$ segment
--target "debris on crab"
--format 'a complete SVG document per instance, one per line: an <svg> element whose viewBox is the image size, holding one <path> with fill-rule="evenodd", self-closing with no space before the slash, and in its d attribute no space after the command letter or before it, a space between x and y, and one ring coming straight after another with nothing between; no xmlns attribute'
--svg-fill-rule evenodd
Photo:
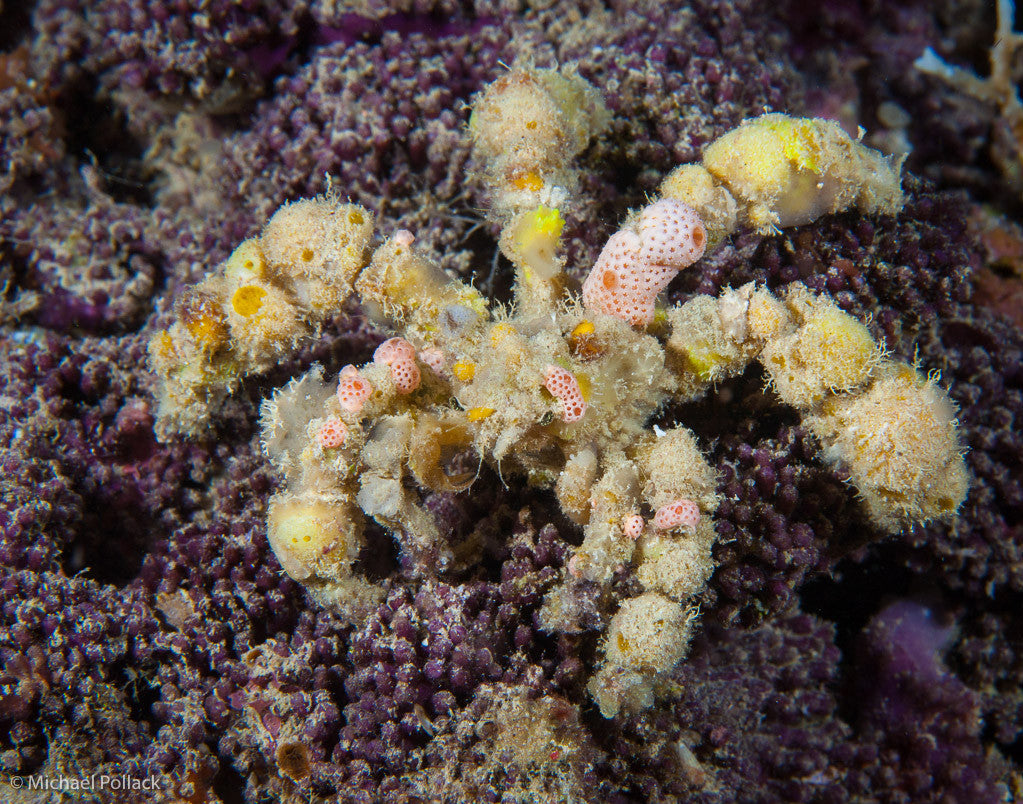
<svg viewBox="0 0 1023 804"><path fill-rule="evenodd" d="M753 283L658 311L658 295L723 236L720 184L672 181L669 194L632 213L609 241L576 295L558 247L564 217L541 190L555 179L572 187L572 158L606 122L594 89L577 76L565 81L547 72L520 70L509 74L478 100L469 130L503 230L500 246L515 268L515 302L509 309L496 309L473 287L448 276L421 251L412 232L400 229L370 252L374 219L367 210L329 198L289 205L274 215L259 241L250 241L193 291L179 321L150 347L155 367L165 383L161 409L165 427L195 427L241 375L264 367L252 339L278 350L321 325L324 310L353 294L394 333L364 366L345 366L336 382L326 382L319 367L277 392L262 406L264 448L285 479L268 512L268 538L283 568L318 600L357 621L380 592L353 570L367 517L392 532L411 570L428 575L452 566L452 551L422 502L419 491L469 493L478 468L451 470L451 456L464 453L553 490L566 515L583 528L583 539L541 611L541 624L550 631L579 631L574 597L595 585L611 593L613 575L623 569L637 580L640 593L621 602L604 638L604 658L588 688L607 717L652 703L659 681L683 659L696 622L695 601L712 573L717 477L684 423L662 431L649 421L668 402L695 399L759 361L780 400L798 411L819 441L823 458L849 473L874 521L889 530L956 513L968 486L952 405L945 392L910 366L888 358L864 325L825 297L793 283L779 296ZM720 173L739 163L721 158L723 143L765 143L756 178L732 208L729 225L799 221L857 204L866 212L894 212L901 203L897 167L820 121L773 116L747 124L707 149ZM827 176L835 191L827 199L799 195L806 174ZM535 116L514 114L524 98L554 116L529 128ZM565 107L587 109L566 134ZM293 319L302 326L286 333L280 328ZM220 314L230 297L235 312ZM499 142L520 143L502 153Z"/></svg>

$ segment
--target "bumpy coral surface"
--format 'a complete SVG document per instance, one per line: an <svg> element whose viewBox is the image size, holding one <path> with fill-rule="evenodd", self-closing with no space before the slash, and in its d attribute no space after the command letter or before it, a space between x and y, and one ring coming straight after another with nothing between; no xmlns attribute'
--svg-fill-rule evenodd
<svg viewBox="0 0 1023 804"><path fill-rule="evenodd" d="M1022 284L1012 225L1019 212L1010 84L988 70L1000 23L991 4L830 2L520 3L383 0L264 3L31 0L0 5L0 800L58 800L57 794L19 790L12 781L109 775L154 780L159 792L94 793L93 800L134 802L679 801L1006 801L1021 797L1023 528L1023 340L1005 305ZM691 592L700 619L646 618L690 644L687 657L657 678L648 706L604 719L586 689L613 639L645 624L630 611L660 612L646 587L670 576L661 542L688 531L655 529L656 511L699 496L661 494L653 505L614 511L613 529L651 561L594 582L580 553L587 477L599 456L577 454L569 478L506 473L462 449L464 433L439 420L432 487L416 499L435 541L418 545L367 522L350 565L368 586L356 621L322 605L278 563L267 534L270 499L288 484L261 453L259 402L319 363L337 410L302 436L326 454L356 441L336 380L350 364L347 404L356 411L392 380L372 355L396 331L374 323L385 311L347 301L232 379L193 435L157 439L158 399L146 345L179 316L174 304L262 229L282 203L327 194L371 211L381 234L505 305L575 292L612 234L654 198L677 165L703 165L707 145L765 113L831 121L902 168L903 209L896 217L848 207L776 233L755 233L749 203L709 175L690 169L673 186L703 216L709 253L673 279L660 303L705 322L710 302L753 282L786 303L797 282L850 317L805 316L805 322L840 321L851 360L840 374L790 389L805 396L856 387L860 371L889 359L916 366L912 386L948 389L970 486L956 517L887 533L851 481L851 469L822 450L819 424L775 396L781 385L760 362L740 371L721 331L686 350L693 395L652 409L645 425L669 435L685 424L704 453L717 508L695 525L714 568ZM607 116L578 82L534 81L596 135L518 173L504 220L493 213L493 177L472 153L469 104L509 69L566 70L597 90ZM562 329L569 362L537 364L534 389L556 429L578 426L542 385L547 364L572 372L585 398L584 363L603 359L608 330L592 319ZM429 351L410 337L421 383L406 399L485 376L487 365ZM1001 88L991 104L914 65L930 47L945 66ZM778 358L806 367L834 343L811 333L778 347ZM544 629L545 599L568 583L572 634ZM507 398L465 396L481 430L495 427ZM204 298L191 318L200 341L223 335ZM629 662L669 665L671 651L614 653L619 678ZM789 211L823 206L806 185ZM533 333L497 331L506 350ZM516 292L524 264L542 281ZM283 286L278 276L258 279L267 294Z"/></svg>

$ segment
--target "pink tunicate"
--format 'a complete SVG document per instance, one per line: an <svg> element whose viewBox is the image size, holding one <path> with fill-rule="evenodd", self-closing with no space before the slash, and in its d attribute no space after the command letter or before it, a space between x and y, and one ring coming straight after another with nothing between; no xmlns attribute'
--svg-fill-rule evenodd
<svg viewBox="0 0 1023 804"><path fill-rule="evenodd" d="M379 364L390 365L396 360L415 359L415 348L406 340L399 337L395 337L387 340L380 344L375 351L373 358L374 362Z"/></svg>
<svg viewBox="0 0 1023 804"><path fill-rule="evenodd" d="M325 449L332 449L342 446L347 438L349 432L347 427L339 418L331 416L320 427L315 435L315 439L318 444Z"/></svg>
<svg viewBox="0 0 1023 804"><path fill-rule="evenodd" d="M341 408L350 413L358 413L371 395L373 390L371 384L360 374L359 370L352 365L345 365L340 374L337 394Z"/></svg>
<svg viewBox="0 0 1023 804"><path fill-rule="evenodd" d="M436 375L441 376L445 370L446 364L444 353L439 349L435 347L428 347L421 350L418 355L421 362L428 366Z"/></svg>
<svg viewBox="0 0 1023 804"><path fill-rule="evenodd" d="M415 349L409 342L401 338L391 338L380 345L374 353L374 363L390 366L392 380L400 394L409 394L418 388L421 380L421 375L415 359Z"/></svg>
<svg viewBox="0 0 1023 804"><path fill-rule="evenodd" d="M579 421L583 416L587 408L587 404L583 397L578 381L572 373L563 368L553 365L548 365L545 369L545 388L562 404L562 419L567 423Z"/></svg>
<svg viewBox="0 0 1023 804"><path fill-rule="evenodd" d="M686 204L675 199L663 199L642 210L634 228L623 228L609 239L583 284L583 302L586 309L622 319L634 326L645 326L654 320L656 298L680 270L693 263L703 255L707 239L706 230L696 211Z"/></svg>
<svg viewBox="0 0 1023 804"><path fill-rule="evenodd" d="M699 522L701 514L698 506L692 501L685 499L679 499L657 509L653 521L654 527L659 530L666 530L680 527L690 530L694 530Z"/></svg>
<svg viewBox="0 0 1023 804"><path fill-rule="evenodd" d="M631 539L636 540L642 534L645 523L643 517L637 514L632 514L624 518L622 524L623 533Z"/></svg>

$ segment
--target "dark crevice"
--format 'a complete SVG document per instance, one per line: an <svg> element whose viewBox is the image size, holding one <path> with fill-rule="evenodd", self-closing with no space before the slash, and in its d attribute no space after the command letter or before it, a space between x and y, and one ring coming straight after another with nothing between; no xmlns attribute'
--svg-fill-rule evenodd
<svg viewBox="0 0 1023 804"><path fill-rule="evenodd" d="M872 551L869 559L858 563L849 559L839 562L830 574L815 577L803 584L799 591L802 609L834 624L836 629L836 643L845 655L850 656L857 637L875 614L891 599L905 597L915 591L914 574L894 557L891 548L880 544Z"/></svg>
<svg viewBox="0 0 1023 804"><path fill-rule="evenodd" d="M212 782L212 789L217 795L223 804L244 804L245 800L244 794L246 782L240 773L234 768L229 759L221 758L219 768Z"/></svg>
<svg viewBox="0 0 1023 804"><path fill-rule="evenodd" d="M362 573L371 583L378 583L391 576L399 563L398 550L395 540L383 527L372 521L368 521L364 534L364 544L360 552L354 570L357 574Z"/></svg>
<svg viewBox="0 0 1023 804"><path fill-rule="evenodd" d="M5 290L5 294L1 298L9 302L13 299L19 289L28 289L26 284L29 273L28 265L24 251L17 249L19 245L29 245L12 239L0 239L0 266L7 270L0 277L0 289L6 280L9 283Z"/></svg>
<svg viewBox="0 0 1023 804"><path fill-rule="evenodd" d="M122 111L99 93L94 78L86 75L68 87L55 105L64 111L67 152L84 165L91 164L100 174L106 191L115 202L149 206L155 201L151 182L153 178L144 162L145 144L127 130L127 121Z"/></svg>
<svg viewBox="0 0 1023 804"><path fill-rule="evenodd" d="M99 582L122 586L137 577L153 540L154 523L151 516L143 508L137 489L125 488L121 494L94 493L82 492L84 515L77 538L68 546L62 558L62 566L67 575L72 576L80 573ZM111 545L118 545L116 550L111 550Z"/></svg>
<svg viewBox="0 0 1023 804"><path fill-rule="evenodd" d="M838 717L852 725L861 719L861 695L858 685L861 681L856 666L862 634L872 619L891 599L905 597L911 593L914 585L914 575L909 569L900 565L882 545L872 552L869 559L860 563L849 560L841 561L829 575L818 576L804 583L798 592L802 610L833 624L835 628L835 643L844 658L842 663L843 671L836 698Z"/></svg>
<svg viewBox="0 0 1023 804"><path fill-rule="evenodd" d="M1023 764L1023 734L1012 743L1007 745L1000 745L999 749L1006 759L1018 766ZM986 726L982 732L982 742L987 745L992 745L997 743L994 733L994 725Z"/></svg>
<svg viewBox="0 0 1023 804"><path fill-rule="evenodd" d="M482 292L491 303L510 304L514 296L514 269L511 263L504 255L500 253L496 243L492 243L491 258L473 271L472 284Z"/></svg>
<svg viewBox="0 0 1023 804"><path fill-rule="evenodd" d="M768 388L766 373L759 364L751 364L742 375L718 383L706 396L691 402L666 406L649 423L667 429L682 423L696 434L702 447L710 450L723 437L736 434L736 420L745 418L742 439L749 442L773 438L783 426L797 426L801 420L794 409L781 404Z"/></svg>
<svg viewBox="0 0 1023 804"><path fill-rule="evenodd" d="M152 712L152 706L160 700L160 689L158 685L151 684L144 674L130 665L125 665L116 675L125 679L123 687L126 693L126 699L131 711L131 717L133 721L149 725L151 732L155 732L154 719Z"/></svg>
<svg viewBox="0 0 1023 804"><path fill-rule="evenodd" d="M0 3L0 46L0 51L7 51L14 48L17 44L28 32L31 26L31 4L25 0L16 0L16 2Z"/></svg>

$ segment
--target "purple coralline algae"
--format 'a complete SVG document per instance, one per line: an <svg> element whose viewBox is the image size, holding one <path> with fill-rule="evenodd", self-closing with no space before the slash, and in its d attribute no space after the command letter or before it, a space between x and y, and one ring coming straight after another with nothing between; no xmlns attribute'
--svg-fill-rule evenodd
<svg viewBox="0 0 1023 804"><path fill-rule="evenodd" d="M239 2L183 0L175 2L104 0L85 9L85 21L90 37L84 66L112 90L142 90L152 95L170 98L182 97L195 100L218 112L229 108L260 88L259 80L279 63L298 34L295 16L301 9L298 3L260 0Z"/></svg>
<svg viewBox="0 0 1023 804"><path fill-rule="evenodd" d="M1005 761L1000 756L987 754L981 742L980 696L947 668L942 657L956 637L954 625L941 622L941 611L908 598L891 603L875 615L861 634L854 652L854 685L862 703L858 715L859 739L871 745L870 759L874 765L861 770L856 781L866 793L880 785L878 774L894 775L900 788L914 801L959 800L985 802L1005 801L1006 789L993 781L1005 770L997 765Z"/></svg>
<svg viewBox="0 0 1023 804"><path fill-rule="evenodd" d="M974 289L988 258L968 221L1019 217L1019 197L988 156L994 113L912 65L929 46L947 62L983 74L996 20L973 2L984 25L963 26L951 3L910 2L880 14L877 2L641 2L253 1L37 0L0 6L0 800L60 801L17 788L28 780L117 776L156 780L157 791L90 792L84 801L255 802L997 802L1023 797L1023 627L1023 334ZM606 721L586 694L609 615L604 591L579 583L576 635L543 630L539 611L582 537L550 496L484 468L469 494L433 494L422 500L454 556L446 573L433 574L428 556L404 562L386 533L370 525L359 566L384 594L358 624L317 605L281 570L266 539L266 507L279 482L260 450L259 401L318 362L331 373L367 360L385 337L354 304L337 311L318 338L265 376L247 378L200 438L158 441L146 342L169 323L174 295L206 274L284 202L331 190L374 211L385 233L406 227L447 269L501 299L511 285L469 168L468 103L515 62L571 67L602 92L614 122L579 158L580 195L593 201L565 220L565 252L579 279L630 208L641 205L667 172L746 119L771 111L824 116L867 129L867 144L905 154L905 209L895 218L844 212L772 236L740 231L670 285L671 303L756 281L777 292L798 280L859 318L892 354L936 374L956 404L971 491L954 521L885 534L872 525L847 478L827 467L810 431L774 400L759 369L722 383L709 399L659 410L653 425L692 427L718 476L716 570L699 600L702 621L688 657L661 683L655 707ZM611 582L617 598L637 593L625 572Z"/></svg>

